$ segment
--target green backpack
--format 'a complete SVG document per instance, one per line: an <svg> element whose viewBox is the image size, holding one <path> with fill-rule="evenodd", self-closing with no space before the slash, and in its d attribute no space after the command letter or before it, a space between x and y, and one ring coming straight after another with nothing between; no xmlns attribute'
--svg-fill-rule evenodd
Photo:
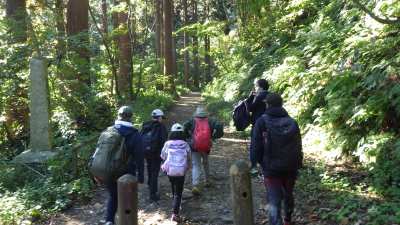
<svg viewBox="0 0 400 225"><path fill-rule="evenodd" d="M105 183L116 181L119 177L125 174L128 170L128 156L125 144L125 138L119 134L119 132L114 127L110 127L101 133L101 134L97 143L96 151L94 153L89 163L89 172L95 177Z"/></svg>

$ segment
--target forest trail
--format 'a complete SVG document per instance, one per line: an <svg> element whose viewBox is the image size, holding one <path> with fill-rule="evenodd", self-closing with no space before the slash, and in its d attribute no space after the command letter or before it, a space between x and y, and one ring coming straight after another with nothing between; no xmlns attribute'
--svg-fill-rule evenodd
<svg viewBox="0 0 400 225"><path fill-rule="evenodd" d="M248 140L238 137L238 135L226 129L225 137L215 142L210 157L210 168L212 180L212 186L208 188L204 188L201 195L198 197L193 196L191 192L191 174L189 173L186 177L181 214L184 220L183 224L233 224L230 193L229 172L229 168L236 160L243 159L247 159L247 152ZM85 205L75 205L64 212L56 215L50 218L46 225L98 225L102 224L105 212L105 205L107 198L107 192L102 188L97 188L91 201ZM147 185L140 185L139 190L139 224L147 225L156 224L175 224L170 219L172 204L170 186L167 176L160 173L159 183L161 200L156 204L150 204L148 200L148 192ZM175 122L183 122L191 117L196 107L202 104L201 96L197 93L192 93L180 98L167 114L168 119L167 123L168 127ZM267 224L266 209L265 190L260 177L252 179L253 200L256 224ZM295 216L296 224L317 224L319 223L307 221L305 218L300 218L300 213L296 211ZM305 202L302 200L297 198L297 202ZM302 193L300 196L307 196Z"/></svg>

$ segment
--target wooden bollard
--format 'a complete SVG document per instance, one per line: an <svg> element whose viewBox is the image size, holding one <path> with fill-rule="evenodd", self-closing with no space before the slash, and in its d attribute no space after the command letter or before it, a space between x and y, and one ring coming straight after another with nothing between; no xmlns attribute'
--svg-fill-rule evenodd
<svg viewBox="0 0 400 225"><path fill-rule="evenodd" d="M138 203L138 185L137 180L133 175L126 174L118 179L118 208L117 212L116 225L138 225L138 209L137 211Z"/></svg>
<svg viewBox="0 0 400 225"><path fill-rule="evenodd" d="M251 185L250 168L248 164L243 160L239 160L231 166L230 170L231 182L232 201L234 222L235 225L254 225L253 212L252 192Z"/></svg>

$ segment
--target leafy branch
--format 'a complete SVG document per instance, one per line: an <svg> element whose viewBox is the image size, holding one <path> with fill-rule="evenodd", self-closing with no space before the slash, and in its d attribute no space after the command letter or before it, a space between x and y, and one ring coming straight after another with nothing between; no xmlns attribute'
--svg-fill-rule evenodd
<svg viewBox="0 0 400 225"><path fill-rule="evenodd" d="M382 18L375 14L364 5L358 0L353 0L353 1L356 5L359 8L366 13L372 18L377 21L384 24L400 24L400 18L393 19L383 18Z"/></svg>

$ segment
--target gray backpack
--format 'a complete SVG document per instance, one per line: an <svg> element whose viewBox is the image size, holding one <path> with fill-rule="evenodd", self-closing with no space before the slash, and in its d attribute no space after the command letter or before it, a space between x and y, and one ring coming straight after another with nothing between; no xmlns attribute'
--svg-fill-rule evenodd
<svg viewBox="0 0 400 225"><path fill-rule="evenodd" d="M116 181L118 178L126 173L128 169L128 156L125 144L125 138L119 134L119 133L114 127L110 127L101 133L101 134L97 143L96 151L94 153L89 163L89 172L95 177L105 183Z"/></svg>

